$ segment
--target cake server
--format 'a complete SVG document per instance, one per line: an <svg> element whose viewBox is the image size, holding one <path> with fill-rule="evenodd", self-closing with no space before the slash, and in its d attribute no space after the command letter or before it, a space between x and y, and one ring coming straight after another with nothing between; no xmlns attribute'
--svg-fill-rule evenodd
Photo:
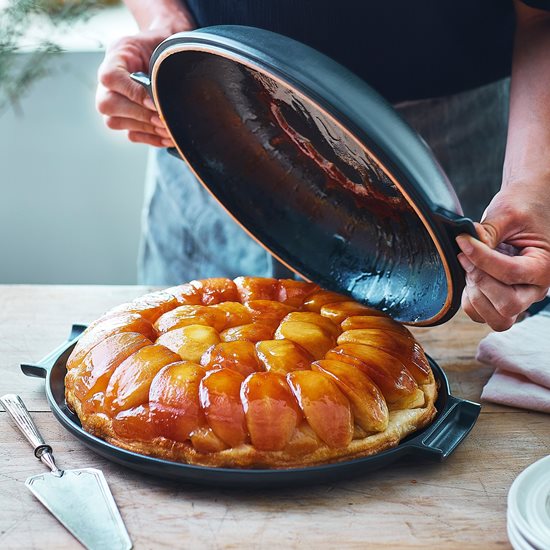
<svg viewBox="0 0 550 550"><path fill-rule="evenodd" d="M132 544L113 497L102 472L93 468L62 470L57 467L52 452L52 448L45 442L20 397L14 394L7 394L0 398L0 402L33 447L35 456L51 470L51 472L28 477L25 484L40 502L89 550L128 550L132 548Z"/></svg>

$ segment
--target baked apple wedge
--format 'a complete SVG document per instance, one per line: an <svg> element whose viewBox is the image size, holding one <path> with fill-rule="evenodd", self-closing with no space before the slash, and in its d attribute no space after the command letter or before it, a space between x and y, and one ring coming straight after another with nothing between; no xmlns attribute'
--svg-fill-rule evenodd
<svg viewBox="0 0 550 550"><path fill-rule="evenodd" d="M227 321L227 313L214 307L210 307L199 305L182 305L160 316L154 326L156 330L159 334L163 334L171 330L191 325L200 325L209 326L220 332L225 328Z"/></svg>
<svg viewBox="0 0 550 550"><path fill-rule="evenodd" d="M182 361L179 356L164 346L157 343L153 345L142 347L130 356L117 367L110 379L105 394L105 408L112 413L147 403L149 399L149 390L152 380L163 367L171 363Z"/></svg>
<svg viewBox="0 0 550 550"><path fill-rule="evenodd" d="M320 359L324 357L327 351L335 345L335 339L333 336L318 325L309 322L297 321L283 321L275 333L275 339L286 339L294 342L302 347L311 355L316 359Z"/></svg>
<svg viewBox="0 0 550 550"><path fill-rule="evenodd" d="M184 327L172 330L163 334L157 339L157 343L165 346L179 355L180 359L191 361L196 363L200 363L202 355L212 346L220 342L220 337L217 331L213 328L209 326L199 325L189 325Z"/></svg>
<svg viewBox="0 0 550 550"><path fill-rule="evenodd" d="M159 435L175 441L183 442L187 441L192 433L205 423L199 399L199 385L206 372L202 367L194 363L186 361L182 361L164 366L155 376L150 386L149 393L149 399L151 418Z"/></svg>
<svg viewBox="0 0 550 550"><path fill-rule="evenodd" d="M235 279L241 303L246 303L252 300L262 300L277 301L279 291L278 280L271 278L239 277Z"/></svg>
<svg viewBox="0 0 550 550"><path fill-rule="evenodd" d="M297 402L288 385L284 376L271 372L260 372L250 375L244 382L241 389L241 398L245 414L248 431L253 445L257 449L267 451L276 451L281 450L286 446L302 416Z"/></svg>
<svg viewBox="0 0 550 550"><path fill-rule="evenodd" d="M341 301L343 302L331 303L322 306L320 312L323 316L328 318L338 325L347 318L351 316L367 315L387 317L386 314L375 309L363 305L353 301Z"/></svg>
<svg viewBox="0 0 550 550"><path fill-rule="evenodd" d="M190 285L196 289L201 294L201 303L204 305L212 305L227 301L239 301L239 293L234 281L226 278L211 278L205 279L191 281Z"/></svg>
<svg viewBox="0 0 550 550"><path fill-rule="evenodd" d="M259 341L272 339L275 331L275 326L264 322L256 322L227 329L220 334L222 340L226 342L237 341L246 341L255 343Z"/></svg>
<svg viewBox="0 0 550 550"><path fill-rule="evenodd" d="M285 322L290 321L307 322L318 326L333 337L336 338L342 333L341 329L329 319L315 312L297 312L299 311L290 313L284 317L283 321Z"/></svg>
<svg viewBox="0 0 550 550"><path fill-rule="evenodd" d="M297 370L309 370L313 358L304 348L289 340L283 338L278 340L269 340L258 342L256 345L257 356L267 371L274 372L285 375L290 372Z"/></svg>
<svg viewBox="0 0 550 550"><path fill-rule="evenodd" d="M252 342L244 341L235 341L233 342L224 342L214 345L205 352L200 360L200 364L208 370L223 368L231 369L239 373L245 377L252 373L263 369L257 356L255 347Z"/></svg>
<svg viewBox="0 0 550 550"><path fill-rule="evenodd" d="M383 431L387 428L389 420L388 408L385 400L380 390L364 372L353 366L340 361L332 360L321 360L312 363L312 369L328 376L335 381L339 388L349 400L356 423L367 432L378 432Z"/></svg>
<svg viewBox="0 0 550 550"><path fill-rule="evenodd" d="M427 383L430 379L431 369L422 349L418 344L411 336L398 334L394 332L390 332L380 329L356 329L343 332L338 339L338 344L353 343L368 345L383 350L397 358L406 365L412 375L419 384Z"/></svg>
<svg viewBox="0 0 550 550"><path fill-rule="evenodd" d="M319 437L323 441L330 447L336 448L348 446L351 441L353 434L353 418L349 401L332 380L322 373L309 370L310 371L296 371L287 375L288 382L309 424Z"/></svg>
<svg viewBox="0 0 550 550"><path fill-rule="evenodd" d="M283 279L278 281L278 293L277 300L282 303L298 308L302 306L307 297L319 289L318 285L311 283L289 279Z"/></svg>
<svg viewBox="0 0 550 550"><path fill-rule="evenodd" d="M349 302L349 297L333 292L325 290L320 290L315 292L305 300L303 306L304 310L320 313L322 307L327 304L331 304L339 302Z"/></svg>
<svg viewBox="0 0 550 550"><path fill-rule="evenodd" d="M97 392L104 392L114 370L126 359L135 352L143 347L154 344L141 334L125 332L113 335L107 338L94 347L84 358L79 369L73 369L67 374L65 383L67 388L70 388L74 379L74 394L79 400L84 401L88 399Z"/></svg>
<svg viewBox="0 0 550 550"><path fill-rule="evenodd" d="M423 402L423 393L418 387L417 383L408 370L399 359L380 349L370 346L352 343L346 343L331 350L327 353L326 358L348 363L365 372L380 389L390 408L398 408L400 404L405 404L409 402L418 402L419 392L422 399L421 406Z"/></svg>
<svg viewBox="0 0 550 550"><path fill-rule="evenodd" d="M76 346L67 361L67 369L70 370L77 367L92 348L105 339L114 334L125 332L130 332L139 333L152 341L156 340L157 334L151 322L136 313L120 313L115 315L107 317L103 317L89 326L82 334Z"/></svg>
<svg viewBox="0 0 550 550"><path fill-rule="evenodd" d="M251 300L244 305L251 312L253 322L265 322L269 324L274 324L278 325L283 318L288 314L296 310L297 309L289 305L270 300Z"/></svg>
<svg viewBox="0 0 550 550"><path fill-rule="evenodd" d="M381 316L362 315L360 316L350 316L341 323L341 327L343 331L358 329L377 329L390 332L394 332L410 338L413 336L406 327L390 318Z"/></svg>
<svg viewBox="0 0 550 550"><path fill-rule="evenodd" d="M234 370L226 369L222 369L208 372L201 382L199 391L200 401L208 424L216 435L229 446L236 447L246 442L248 438L245 416L240 393L244 377Z"/></svg>
<svg viewBox="0 0 550 550"><path fill-rule="evenodd" d="M112 419L112 427L115 434L120 438L143 442L149 442L157 437L156 427L151 420L150 410L149 403L141 405L120 412Z"/></svg>

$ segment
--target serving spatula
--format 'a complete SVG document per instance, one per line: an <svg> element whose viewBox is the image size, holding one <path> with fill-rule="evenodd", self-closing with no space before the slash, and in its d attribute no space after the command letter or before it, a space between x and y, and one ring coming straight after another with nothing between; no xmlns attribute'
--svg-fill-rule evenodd
<svg viewBox="0 0 550 550"><path fill-rule="evenodd" d="M0 402L33 447L35 456L49 468L51 472L28 477L25 484L40 502L89 550L128 550L132 548L132 544L113 497L102 472L93 468L62 470L57 467L50 446L46 444L20 397L12 393L0 397Z"/></svg>

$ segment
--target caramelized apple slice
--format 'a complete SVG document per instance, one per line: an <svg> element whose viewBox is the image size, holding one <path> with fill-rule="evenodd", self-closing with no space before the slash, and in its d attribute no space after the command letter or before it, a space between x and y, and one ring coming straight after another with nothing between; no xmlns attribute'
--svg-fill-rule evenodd
<svg viewBox="0 0 550 550"><path fill-rule="evenodd" d="M241 388L241 399L243 404L247 426L253 446L258 450L273 451L282 450L288 443L301 417L298 405L283 376L272 372L259 372L251 375L245 380Z"/></svg>
<svg viewBox="0 0 550 550"><path fill-rule="evenodd" d="M205 369L210 370L222 368L227 368L235 371L246 377L250 374L259 370L263 370L256 354L254 343L246 341L235 341L233 342L222 342L208 349L203 355L200 362Z"/></svg>
<svg viewBox="0 0 550 550"><path fill-rule="evenodd" d="M342 330L329 319L315 312L291 312L282 321L295 321L313 323L335 338L337 338L341 334Z"/></svg>
<svg viewBox="0 0 550 550"><path fill-rule="evenodd" d="M425 395L421 388L416 388L416 390L410 395L398 400L388 404L389 410L400 410L417 408L425 406Z"/></svg>
<svg viewBox="0 0 550 550"><path fill-rule="evenodd" d="M105 412L105 392L101 391L103 392L98 392L92 395L85 400L80 402L81 410L82 414L87 415L101 413ZM67 402L73 411L74 410L72 406L73 405L68 396L67 397Z"/></svg>
<svg viewBox="0 0 550 550"><path fill-rule="evenodd" d="M306 298L319 289L318 285L303 281L299 281L292 279L279 279L279 284L277 300L288 305L298 308L302 306Z"/></svg>
<svg viewBox="0 0 550 550"><path fill-rule="evenodd" d="M365 306L353 301L344 301L342 302L326 304L322 306L320 314L330 319L335 323L339 324L345 320L348 316L362 316L366 315L373 316L388 317L387 314L372 308Z"/></svg>
<svg viewBox="0 0 550 550"><path fill-rule="evenodd" d="M208 372L201 382L200 387L200 400L207 422L217 437L231 447L236 447L246 442L248 437L243 407L240 396L241 386L245 378L235 371L227 369L221 369L214 371Z"/></svg>
<svg viewBox="0 0 550 550"><path fill-rule="evenodd" d="M144 404L118 413L112 420L112 428L116 435L122 439L144 441L151 441L157 436L155 427L150 418L150 413L149 404Z"/></svg>
<svg viewBox="0 0 550 550"><path fill-rule="evenodd" d="M202 290L193 286L189 282L181 285L176 286L165 289L165 293L166 292L174 296L180 305L202 305Z"/></svg>
<svg viewBox="0 0 550 550"><path fill-rule="evenodd" d="M335 346L335 338L317 325L312 323L299 321L283 321L280 325L275 334L275 339L287 339L296 343L302 347L316 359L320 359L324 357L328 350Z"/></svg>
<svg viewBox="0 0 550 550"><path fill-rule="evenodd" d="M69 375L77 371L79 375L74 378L74 394L80 401L84 401L96 393L105 391L110 378L115 369L126 359L139 349L153 343L141 334L125 332L113 335L107 338L94 347L85 357L81 364L81 368L70 371L66 378L66 388L69 389L72 385L69 380Z"/></svg>
<svg viewBox="0 0 550 550"><path fill-rule="evenodd" d="M259 342L255 345L258 357L265 367L267 371L279 373L285 375L292 371L309 369L313 358L307 351L292 341L286 339L268 340Z"/></svg>
<svg viewBox="0 0 550 550"><path fill-rule="evenodd" d="M221 339L226 342L237 341L246 341L254 343L263 340L268 340L272 338L276 328L270 324L257 322L255 323L248 324L227 329L220 334Z"/></svg>
<svg viewBox="0 0 550 550"><path fill-rule="evenodd" d="M267 300L276 301L278 297L278 280L273 278L249 277L239 277L234 280L238 290L241 302L245 303L254 300Z"/></svg>
<svg viewBox="0 0 550 550"><path fill-rule="evenodd" d="M157 343L165 346L169 349L178 354L181 359L194 362L199 363L203 354L212 346L220 342L220 338L217 331L212 327L200 325L188 325L165 333L158 338Z"/></svg>
<svg viewBox="0 0 550 550"><path fill-rule="evenodd" d="M149 401L151 413L151 418L156 427L158 434L175 441L184 442L188 440L191 433L204 424L204 420L199 399L199 385L206 372L200 365L186 361L181 361L163 367L155 376L150 386L149 395Z"/></svg>
<svg viewBox="0 0 550 550"><path fill-rule="evenodd" d="M418 390L418 385L408 370L399 359L378 348L357 344L344 344L326 353L326 358L340 361L353 365L367 374L379 388L388 403L392 403L409 398Z"/></svg>
<svg viewBox="0 0 550 550"><path fill-rule="evenodd" d="M253 319L251 314L245 306L239 302L228 302L230 301L210 306L210 309L216 309L222 311L225 315L225 325L219 329L220 330L251 323Z"/></svg>
<svg viewBox="0 0 550 550"><path fill-rule="evenodd" d="M421 347L413 338L399 334L378 329L356 329L343 332L337 340L338 344L353 343L368 345L381 349L387 352L400 360L407 368L418 383L423 384L429 382L431 375L431 369Z"/></svg>
<svg viewBox="0 0 550 550"><path fill-rule="evenodd" d="M165 366L171 363L180 361L180 357L162 345L155 344L141 348L121 363L110 378L105 395L105 408L113 413L140 405L147 402L151 383L156 374Z"/></svg>
<svg viewBox="0 0 550 550"><path fill-rule="evenodd" d="M218 437L216 435L211 428L204 426L198 428L192 433L190 437L192 444L196 451L207 454L210 453L219 452L228 448L228 446Z"/></svg>
<svg viewBox="0 0 550 550"><path fill-rule="evenodd" d="M112 315L125 312L136 313L153 323L164 313L172 309L178 305L177 299L171 294L163 291L153 292L136 299L129 303L123 304L110 310L107 315Z"/></svg>
<svg viewBox="0 0 550 550"><path fill-rule="evenodd" d="M325 290L320 290L315 292L305 300L304 305L304 309L314 312L319 313L322 307L327 304L331 304L339 302L346 302L350 301L350 298L338 293Z"/></svg>
<svg viewBox="0 0 550 550"><path fill-rule="evenodd" d="M157 335L151 323L140 315L135 313L120 313L112 316L102 318L88 327L83 333L67 362L67 369L70 370L79 366L81 362L91 349L104 339L114 334L125 332L130 332L139 333L153 342L156 339Z"/></svg>
<svg viewBox="0 0 550 550"><path fill-rule="evenodd" d="M217 331L222 330L225 326L227 319L226 313L222 310L200 305L182 305L162 315L155 324L155 328L160 335L174 329L190 325L198 325L211 326Z"/></svg>
<svg viewBox="0 0 550 550"><path fill-rule="evenodd" d="M381 391L365 373L353 366L340 361L330 360L322 360L312 363L312 369L323 373L334 380L342 392L349 399L355 420L366 432L378 432L383 431L388 427L389 417L387 405Z"/></svg>
<svg viewBox="0 0 550 550"><path fill-rule="evenodd" d="M353 420L349 401L332 380L320 372L310 371L296 371L286 375L294 394L309 424L319 437L330 447L335 448L348 446L353 436Z"/></svg>
<svg viewBox="0 0 550 550"><path fill-rule="evenodd" d="M192 286L201 292L203 305L210 305L228 301L239 301L239 295L238 290L235 284L232 280L225 278L211 278L207 279L191 281L190 285Z"/></svg>
<svg viewBox="0 0 550 550"><path fill-rule="evenodd" d="M263 321L269 324L274 324L278 325L283 318L289 313L295 311L294 307L276 301L268 300L251 300L244 305L251 314L253 321Z"/></svg>
<svg viewBox="0 0 550 550"><path fill-rule="evenodd" d="M395 332L406 337L412 337L412 335L406 327L399 323L388 317L376 316L350 316L341 323L341 327L343 331L358 329L378 329L391 332Z"/></svg>
<svg viewBox="0 0 550 550"><path fill-rule="evenodd" d="M408 368L413 376L419 384L425 384L430 382L433 378L432 372L428 360L422 347L418 342L414 341L412 349L412 356Z"/></svg>
<svg viewBox="0 0 550 550"><path fill-rule="evenodd" d="M313 452L319 448L322 444L322 442L315 432L306 421L302 421L296 428L289 442L285 448L285 452L286 452L292 455L299 456Z"/></svg>

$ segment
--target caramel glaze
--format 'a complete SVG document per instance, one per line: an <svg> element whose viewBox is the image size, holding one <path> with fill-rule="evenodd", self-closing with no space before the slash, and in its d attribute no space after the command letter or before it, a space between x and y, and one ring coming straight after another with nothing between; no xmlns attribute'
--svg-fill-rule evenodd
<svg viewBox="0 0 550 550"><path fill-rule="evenodd" d="M330 456L332 460L347 456L352 443L383 435L395 422L394 416L414 409L423 410L421 425L435 414L433 385L433 376L423 351L407 329L384 314L306 282L241 277L237 279L205 279L154 293L113 309L89 327L67 361L66 400L78 414L84 428L119 445L154 455L199 463L241 466L294 464L309 456ZM248 449L249 460L234 459L244 449ZM407 433L419 427L409 422ZM386 446L398 443L394 435ZM266 456L280 457L272 464ZM213 457L226 456L221 462Z"/></svg>

